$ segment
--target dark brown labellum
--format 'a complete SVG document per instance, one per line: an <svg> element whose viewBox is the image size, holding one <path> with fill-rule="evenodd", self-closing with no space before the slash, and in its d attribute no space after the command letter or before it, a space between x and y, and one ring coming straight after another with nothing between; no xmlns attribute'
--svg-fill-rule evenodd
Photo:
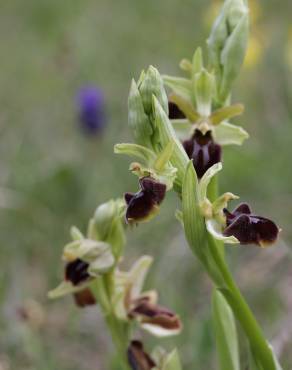
<svg viewBox="0 0 292 370"><path fill-rule="evenodd" d="M127 206L126 217L127 221L139 221L147 218L163 200L165 196L166 190L166 185L158 182L150 177L145 177L139 180L140 187L140 191L136 193L125 193L125 199Z"/></svg>
<svg viewBox="0 0 292 370"><path fill-rule="evenodd" d="M185 150L190 159L193 159L193 162L198 178L201 178L208 169L213 165L221 161L221 147L219 144L215 143L212 137L211 131L208 131L204 136L199 130L195 130L195 132L191 139L184 141L183 144Z"/></svg>
<svg viewBox="0 0 292 370"><path fill-rule="evenodd" d="M168 104L169 114L169 118L172 119L185 119L186 117L185 115L179 108L175 103L169 102Z"/></svg>
<svg viewBox="0 0 292 370"><path fill-rule="evenodd" d="M137 305L131 310L130 315L131 317L139 316L142 320L143 323L147 323L161 327L165 329L172 330L177 330L181 328L181 323L179 317L175 313L168 309L164 307L157 305L152 304L142 299L141 301L137 300Z"/></svg>
<svg viewBox="0 0 292 370"><path fill-rule="evenodd" d="M241 244L256 244L260 246L263 246L271 244L275 242L278 236L279 230L274 222L266 218L252 214L250 207L246 203L242 203L232 212L230 212L226 209L224 209L224 213L226 217L226 227L224 231L224 236L234 236L238 239Z"/></svg>
<svg viewBox="0 0 292 370"><path fill-rule="evenodd" d="M91 291L89 288L86 288L76 293L74 293L74 299L77 306L82 308L87 306L94 305L96 304L96 300Z"/></svg>
<svg viewBox="0 0 292 370"><path fill-rule="evenodd" d="M79 259L77 259L72 262L70 262L66 265L65 270L65 280L67 280L71 281L73 285L77 285L82 282L86 281L90 276L87 271L89 266L89 264Z"/></svg>
<svg viewBox="0 0 292 370"><path fill-rule="evenodd" d="M128 360L130 366L132 370L149 370L153 369L156 365L154 361L151 358L144 350L144 348L142 342L135 340L131 341L131 342L127 352Z"/></svg>

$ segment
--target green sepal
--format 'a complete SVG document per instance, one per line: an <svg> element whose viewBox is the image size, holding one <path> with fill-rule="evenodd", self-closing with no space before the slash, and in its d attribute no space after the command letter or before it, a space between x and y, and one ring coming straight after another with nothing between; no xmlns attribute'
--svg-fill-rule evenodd
<svg viewBox="0 0 292 370"><path fill-rule="evenodd" d="M231 124L227 122L222 122L218 125L214 126L213 130L213 137L216 142L221 145L242 145L242 144L245 140L249 138L249 134L241 127Z"/></svg>
<svg viewBox="0 0 292 370"><path fill-rule="evenodd" d="M119 144L114 145L114 153L117 154L122 154L127 155L135 159L142 160L142 163L145 165L153 164L155 162L156 156L154 152L146 147L141 145L130 143L123 143Z"/></svg>
<svg viewBox="0 0 292 370"><path fill-rule="evenodd" d="M182 141L189 139L192 135L194 131L194 128L187 119L174 119L176 120L171 120L172 127L174 128L177 138Z"/></svg>
<svg viewBox="0 0 292 370"><path fill-rule="evenodd" d="M195 75L195 94L196 100L197 110L201 116L206 117L210 116L211 110L212 99L214 94L215 83L215 79L214 75L208 72L204 68L203 70Z"/></svg>
<svg viewBox="0 0 292 370"><path fill-rule="evenodd" d="M87 281L79 285L74 285L69 281L62 281L56 288L48 292L48 298L51 299L56 299L64 296L69 294L73 294L83 290L84 289L89 286L90 282L91 281Z"/></svg>
<svg viewBox="0 0 292 370"><path fill-rule="evenodd" d="M191 74L192 70L192 63L187 59L182 59L180 62L179 67L183 70L187 72L190 72Z"/></svg>
<svg viewBox="0 0 292 370"><path fill-rule="evenodd" d="M162 76L164 84L170 88L175 94L179 95L190 102L192 102L193 98L192 88L192 84L190 80L185 78L169 76L168 75L164 75Z"/></svg>

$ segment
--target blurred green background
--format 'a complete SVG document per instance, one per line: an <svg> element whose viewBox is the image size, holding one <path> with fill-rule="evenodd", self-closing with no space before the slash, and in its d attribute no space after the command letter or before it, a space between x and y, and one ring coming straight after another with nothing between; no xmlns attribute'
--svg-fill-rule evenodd
<svg viewBox="0 0 292 370"><path fill-rule="evenodd" d="M113 350L99 312L96 308L78 310L69 298L50 303L46 296L48 290L58 283L63 273L60 258L63 245L69 240L69 227L73 224L83 229L98 203L137 189L136 180L128 171L128 160L113 154L113 143L131 140L127 124L127 97L131 77L137 78L142 68L152 64L163 73L178 74L178 62L183 57L191 57L196 46L204 44L219 1L195 0L142 1L132 0L62 0L3 0L0 5L0 219L0 370L79 370L108 369ZM283 229L278 245L268 250L253 248L229 248L228 254L232 268L241 287L265 332L280 356L285 370L292 368L291 346L292 342L292 265L291 252L292 230L292 138L292 50L291 1L251 0L252 27L249 51L241 76L236 83L233 101L245 103L246 113L237 121L249 131L251 138L243 147L229 147L224 154L225 168L220 180L221 191L232 191L251 204L257 213L272 217ZM175 195L169 194L156 221L130 230L126 266L141 254L150 254L156 257L148 285L161 291L161 302L179 312L186 326L178 338L156 341L145 335L148 351L157 343L169 348L178 345L185 369L216 369L215 347L210 318L210 283L189 251L173 215L178 203ZM102 137L88 137L81 132L77 122L75 96L79 88L88 84L100 86L105 93L108 118L107 128ZM33 299L38 305L33 322L21 319L20 310Z"/></svg>

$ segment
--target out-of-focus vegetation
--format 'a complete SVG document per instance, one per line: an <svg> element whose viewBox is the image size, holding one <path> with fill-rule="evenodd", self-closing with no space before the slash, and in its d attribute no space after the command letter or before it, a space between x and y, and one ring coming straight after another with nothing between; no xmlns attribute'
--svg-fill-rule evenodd
<svg viewBox="0 0 292 370"><path fill-rule="evenodd" d="M177 73L179 59L191 56L197 44L204 44L218 1L194 0L181 1L89 0L62 1L52 0L9 0L0 4L0 22L0 180L0 370L77 370L108 369L112 352L110 341L97 309L78 310L69 298L49 303L45 293L62 278L61 250L68 237L71 223L83 228L98 203L137 189L136 179L128 172L128 161L113 154L113 143L130 140L127 124L127 96L131 77L139 75L141 69L153 64L163 73ZM252 137L243 147L226 149L224 157L225 168L221 176L221 190L234 192L253 205L257 212L272 217L283 229L279 244L270 250L242 247L229 247L228 254L238 281L269 338L280 355L284 369L292 368L291 344L292 340L291 311L292 173L291 168L292 146L292 77L291 1L250 0L253 21L250 47L244 70L235 87L234 100L245 103L246 111L240 120ZM130 230L127 255L130 262L141 254L150 254L156 257L150 283L161 291L161 301L179 312L186 325L181 337L162 342L167 347L178 345L186 369L215 369L215 343L210 324L210 284L187 248L173 215L177 203L174 195L169 194L156 221ZM106 98L108 127L100 138L82 134L77 122L76 91L87 84L102 87ZM150 336L147 342L151 349Z"/></svg>

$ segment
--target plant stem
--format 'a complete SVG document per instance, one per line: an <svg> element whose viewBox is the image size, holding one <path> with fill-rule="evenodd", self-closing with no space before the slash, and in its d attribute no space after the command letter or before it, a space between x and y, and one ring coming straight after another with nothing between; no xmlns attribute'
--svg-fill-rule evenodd
<svg viewBox="0 0 292 370"><path fill-rule="evenodd" d="M130 327L128 323L121 320L117 318L112 309L110 291L111 293L111 287L108 286L108 283L112 281L112 277L107 274L97 279L93 282L91 287L92 291L95 296L98 303L99 303L112 338L113 343L116 348L117 354L118 359L121 370L130 370L127 359L127 350L130 340Z"/></svg>
<svg viewBox="0 0 292 370"><path fill-rule="evenodd" d="M236 317L240 323L248 338L253 352L256 354L256 358L258 359L265 370L276 370L275 364L271 350L266 340L260 327L240 291L235 282L221 254L218 250L216 243L212 236L208 234L208 241L211 254L219 269L227 287L218 287L224 295L232 309Z"/></svg>

